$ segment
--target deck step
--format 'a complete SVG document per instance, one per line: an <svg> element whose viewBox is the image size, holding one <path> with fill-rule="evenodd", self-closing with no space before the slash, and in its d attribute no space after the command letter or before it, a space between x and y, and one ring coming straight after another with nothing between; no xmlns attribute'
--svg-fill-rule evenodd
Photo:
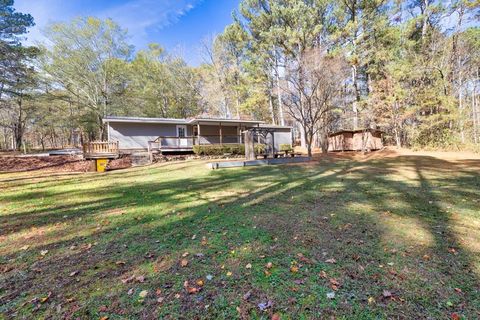
<svg viewBox="0 0 480 320"><path fill-rule="evenodd" d="M147 165L151 163L150 158L150 156L148 152L135 152L137 153L132 153L131 156L132 166L140 166Z"/></svg>

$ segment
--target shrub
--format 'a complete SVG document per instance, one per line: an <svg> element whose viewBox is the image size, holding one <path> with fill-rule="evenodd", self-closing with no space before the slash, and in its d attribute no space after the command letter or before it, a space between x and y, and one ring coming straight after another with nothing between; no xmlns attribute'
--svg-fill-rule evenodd
<svg viewBox="0 0 480 320"><path fill-rule="evenodd" d="M279 147L280 151L293 151L293 149L291 145L292 144L280 144Z"/></svg>
<svg viewBox="0 0 480 320"><path fill-rule="evenodd" d="M228 145L197 145L193 146L193 152L198 155L217 156L223 155L226 154L244 154L244 146L241 144L230 144Z"/></svg>
<svg viewBox="0 0 480 320"><path fill-rule="evenodd" d="M255 154L264 154L266 150L266 145L264 144L255 144L254 146Z"/></svg>
<svg viewBox="0 0 480 320"><path fill-rule="evenodd" d="M230 144L226 145L193 145L193 152L197 155L216 156L220 156L226 154L241 155L245 155L245 146L242 144ZM261 144L255 144L255 150L256 154L264 153L265 149L265 145Z"/></svg>

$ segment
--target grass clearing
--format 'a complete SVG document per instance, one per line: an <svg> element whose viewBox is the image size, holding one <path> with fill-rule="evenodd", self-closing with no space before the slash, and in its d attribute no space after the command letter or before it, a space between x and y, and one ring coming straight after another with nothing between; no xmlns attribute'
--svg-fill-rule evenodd
<svg viewBox="0 0 480 320"><path fill-rule="evenodd" d="M366 159L342 157L326 158L309 164L244 168L210 171L202 161L171 163L100 174L53 174L40 171L0 174L0 312L7 318L99 318L107 315L109 319L142 318L237 318L268 319L276 312L286 319L329 318L450 318L455 315L471 319L479 317L480 293L480 160L444 160L425 155L405 155Z"/></svg>

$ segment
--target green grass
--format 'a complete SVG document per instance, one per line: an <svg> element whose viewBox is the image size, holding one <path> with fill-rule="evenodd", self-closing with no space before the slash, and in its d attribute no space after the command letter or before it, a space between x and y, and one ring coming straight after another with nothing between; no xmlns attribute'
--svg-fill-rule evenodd
<svg viewBox="0 0 480 320"><path fill-rule="evenodd" d="M451 161L421 156L404 156L366 161L328 159L305 165L257 167L213 171L206 169L205 162L191 161L159 165L100 174L57 174L38 172L0 174L0 317L11 318L99 318L107 316L111 319L168 318L268 319L277 312L284 319L337 318L341 319L404 318L451 318L453 314L469 319L478 318L480 266L480 160ZM334 281L339 283L333 299L326 298ZM186 280L189 286L202 289L190 295L184 286ZM274 304L264 312L259 309L258 304L269 302ZM126 282L121 281L133 276L145 278ZM143 300L138 294L144 290L149 291ZM202 287L194 283L200 279L205 283ZM187 266L181 266L182 258L188 261ZM296 266L299 272L292 272L291 266Z"/></svg>

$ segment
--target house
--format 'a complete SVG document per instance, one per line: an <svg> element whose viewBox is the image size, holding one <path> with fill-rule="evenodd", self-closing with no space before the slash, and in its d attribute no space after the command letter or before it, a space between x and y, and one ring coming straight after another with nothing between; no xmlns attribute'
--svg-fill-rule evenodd
<svg viewBox="0 0 480 320"><path fill-rule="evenodd" d="M205 145L244 144L244 130L255 130L256 142L274 146L274 152L280 152L280 144L292 144L292 128L288 126L269 125L262 121L231 119L209 118L176 119L170 118L115 117L114 117L110 116L103 119L107 128L108 140L112 142L118 142L119 149L123 152L131 152L141 150L157 149L163 152L191 152L194 145Z"/></svg>
<svg viewBox="0 0 480 320"><path fill-rule="evenodd" d="M373 150L378 150L383 148L382 135L382 131L374 129L361 129L359 130L343 130L330 134L328 139L329 141L329 151L350 151Z"/></svg>

